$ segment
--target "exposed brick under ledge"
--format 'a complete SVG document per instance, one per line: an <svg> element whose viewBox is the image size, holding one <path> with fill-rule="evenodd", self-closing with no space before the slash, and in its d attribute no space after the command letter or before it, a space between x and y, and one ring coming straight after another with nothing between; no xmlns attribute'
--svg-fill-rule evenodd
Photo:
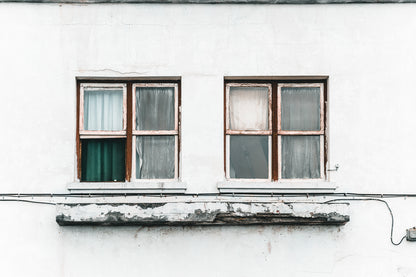
<svg viewBox="0 0 416 277"><path fill-rule="evenodd" d="M291 203L275 202L277 203L212 201L213 202L183 202L135 203L123 203L117 204L113 203L99 204L57 204L56 222L61 226L78 225L126 226L130 225L141 226L157 226L228 225L252 225L256 224L265 225L343 225L349 221L348 205L344 203L331 204L313 203Z"/></svg>

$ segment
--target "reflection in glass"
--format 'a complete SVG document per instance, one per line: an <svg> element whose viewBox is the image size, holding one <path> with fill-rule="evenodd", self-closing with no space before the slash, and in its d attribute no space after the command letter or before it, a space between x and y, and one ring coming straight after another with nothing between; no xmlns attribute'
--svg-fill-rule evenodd
<svg viewBox="0 0 416 277"><path fill-rule="evenodd" d="M263 179L268 179L268 167L269 169L268 160L269 155L268 152L268 144L269 136L247 136L232 135L230 138L230 178Z"/></svg>

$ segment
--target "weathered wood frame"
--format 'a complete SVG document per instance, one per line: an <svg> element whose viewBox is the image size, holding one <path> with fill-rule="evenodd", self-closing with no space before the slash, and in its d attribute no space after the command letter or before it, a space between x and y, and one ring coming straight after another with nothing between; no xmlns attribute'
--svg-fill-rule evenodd
<svg viewBox="0 0 416 277"><path fill-rule="evenodd" d="M104 138L125 138L125 181L130 182L133 175L132 169L133 163L132 153L134 148L133 147L133 85L143 84L157 84L162 85L175 86L175 141L175 179L170 179L165 181L172 181L179 178L180 166L180 148L181 144L180 131L180 119L181 115L180 111L181 101L181 77L140 77L136 78L132 77L121 78L99 77L76 77L76 104L77 102L76 116L76 180L80 181L82 172L81 171L82 143L83 139ZM118 133L118 131L103 131L107 133L101 133L101 131L92 131L93 133L83 130L83 120L81 120L81 114L83 115L83 96L83 87L94 87L99 88L106 87L111 88L123 86L123 117L123 131ZM164 181L160 179L153 179L149 181Z"/></svg>
<svg viewBox="0 0 416 277"><path fill-rule="evenodd" d="M280 135L323 135L325 130L324 117L324 88L323 83L282 83L278 85L278 99L277 97L278 105L277 104L278 112L278 121L277 119L278 133ZM286 130L282 130L281 125L282 121L281 118L282 114L281 99L282 98L281 91L282 87L287 87L291 88L298 87L315 87L320 88L320 130L314 131L300 131L292 130L290 131Z"/></svg>
<svg viewBox="0 0 416 277"><path fill-rule="evenodd" d="M278 113L277 111L278 118L277 122L278 130L278 176L282 176L282 151L281 136L312 136L319 135L320 139L320 178L316 179L307 179L313 181L321 181L325 178L324 159L324 145L325 123L324 104L324 83L281 83L277 85L278 93L277 104ZM320 89L320 130L314 131L282 130L281 123L282 125L282 107L281 103L282 95L282 88L285 87L293 88L300 87L315 87ZM300 179L284 179L285 181L298 180Z"/></svg>
<svg viewBox="0 0 416 277"><path fill-rule="evenodd" d="M123 138L126 136L127 116L127 85L123 83L80 83L80 94L79 125L79 132L81 139L98 138ZM91 90L98 90L100 91L113 90L118 88L121 88L123 92L123 124L122 122L123 129L119 131L110 131L88 130L84 130L84 94L86 89Z"/></svg>
<svg viewBox="0 0 416 277"><path fill-rule="evenodd" d="M179 87L178 83L135 83L132 87L132 127L133 125L132 134L132 161L131 180L135 182L148 182L152 180L165 181L177 180L179 177ZM175 136L175 173L173 179L136 179L136 136L155 136L157 135L164 136ZM175 113L174 126L174 130L136 130L136 89L140 87L174 87L174 97Z"/></svg>
<svg viewBox="0 0 416 277"><path fill-rule="evenodd" d="M225 87L225 153L225 164L226 179L239 180L247 180L257 182L272 181L272 127L272 119L273 115L272 110L272 83L227 83ZM264 179L263 178L253 179L248 179L230 178L230 135L259 135L268 137L268 178ZM264 87L268 88L268 130L231 130L229 125L230 125L230 87Z"/></svg>
<svg viewBox="0 0 416 277"><path fill-rule="evenodd" d="M229 173L230 164L229 153L229 136L237 134L242 135L271 135L271 139L269 138L269 180L275 181L284 180L285 182L312 181L324 181L326 177L326 165L328 157L327 120L328 122L327 111L327 76L299 76L291 77L283 76L281 77L229 77L224 79L224 168L226 180L239 181L247 181L251 182L256 181L264 182L266 179L242 179L230 178ZM269 118L271 115L271 124L269 121L269 128L272 131L249 131L239 130L237 131L229 130L229 88L233 86L241 86L250 87L271 86L271 99L269 99ZM281 87L320 87L320 130L314 131L289 131L281 129ZM281 135L320 135L320 179L281 179L282 173L281 166L282 162L281 151Z"/></svg>

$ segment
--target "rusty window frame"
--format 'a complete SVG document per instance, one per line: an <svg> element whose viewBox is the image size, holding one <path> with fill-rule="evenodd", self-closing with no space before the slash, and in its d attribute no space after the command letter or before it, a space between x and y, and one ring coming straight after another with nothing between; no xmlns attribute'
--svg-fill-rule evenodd
<svg viewBox="0 0 416 277"><path fill-rule="evenodd" d="M180 132L181 108L181 77L141 77L137 78L131 77L122 78L100 77L76 77L76 101L77 105L76 114L76 178L78 182L81 182L81 173L82 141L86 139L107 138L123 138L126 140L125 147L125 182L129 182L135 179L132 172L133 160L133 109L133 85L157 84L161 86L166 84L170 86L175 85L175 178L166 180L164 179L148 179L142 181L175 181L179 180L180 172L180 156L181 136ZM92 131L84 130L83 125L83 107L84 109L83 96L85 87L108 88L123 87L123 131ZM92 183L90 182L82 182L83 183ZM136 181L141 181L138 178ZM109 183L108 181L103 183Z"/></svg>
<svg viewBox="0 0 416 277"><path fill-rule="evenodd" d="M309 181L325 181L328 156L327 107L327 76L298 76L290 77L285 76L281 77L224 77L224 168L226 180L231 181L247 181L251 182L278 181L290 182ZM270 101L271 105L271 114L269 108L269 116L271 116L271 124L269 124L269 130L271 127L271 148L269 143L269 175L269 179L248 179L230 178L229 173L230 163L229 154L229 135L238 134L268 135L269 131L247 131L237 131L229 130L229 86L264 86L269 84L272 89L271 97ZM287 131L281 129L281 87L320 87L320 130L316 131ZM320 135L320 178L316 179L283 179L281 172L281 136L286 135Z"/></svg>

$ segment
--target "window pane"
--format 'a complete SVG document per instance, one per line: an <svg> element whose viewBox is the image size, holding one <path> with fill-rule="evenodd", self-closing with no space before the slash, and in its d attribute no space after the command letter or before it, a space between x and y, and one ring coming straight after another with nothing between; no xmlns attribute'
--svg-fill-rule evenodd
<svg viewBox="0 0 416 277"><path fill-rule="evenodd" d="M281 87L281 108L282 112L281 116L282 124L282 130L301 130L305 131L314 130L320 130L320 87Z"/></svg>
<svg viewBox="0 0 416 277"><path fill-rule="evenodd" d="M171 179L175 177L175 136L136 136L136 179Z"/></svg>
<svg viewBox="0 0 416 277"><path fill-rule="evenodd" d="M229 98L230 113L229 118L229 128L232 130L268 130L269 128L268 124L269 102L268 87L230 87Z"/></svg>
<svg viewBox="0 0 416 277"><path fill-rule="evenodd" d="M84 89L84 130L116 131L123 130L123 89L105 90L92 90Z"/></svg>
<svg viewBox="0 0 416 277"><path fill-rule="evenodd" d="M257 178L266 179L268 178L269 165L268 164L268 136L230 136L230 178L242 178L253 179Z"/></svg>
<svg viewBox="0 0 416 277"><path fill-rule="evenodd" d="M81 181L97 181L101 182L106 181L125 181L125 143L124 139L88 139L86 140L82 140L82 157L81 166L82 172Z"/></svg>
<svg viewBox="0 0 416 277"><path fill-rule="evenodd" d="M288 179L303 178L320 178L320 136L281 136L282 150L282 178Z"/></svg>
<svg viewBox="0 0 416 277"><path fill-rule="evenodd" d="M136 87L136 130L175 130L175 91L174 87Z"/></svg>

